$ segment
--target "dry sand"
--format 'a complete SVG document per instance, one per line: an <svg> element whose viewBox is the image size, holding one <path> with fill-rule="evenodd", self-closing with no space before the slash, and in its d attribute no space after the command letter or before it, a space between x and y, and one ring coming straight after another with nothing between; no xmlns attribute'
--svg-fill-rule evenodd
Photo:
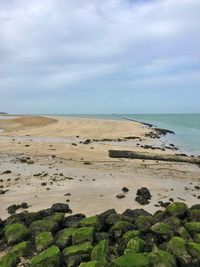
<svg viewBox="0 0 200 267"><path fill-rule="evenodd" d="M23 200L32 206L28 209L33 211L50 207L52 203L70 201L69 204L74 213L80 212L89 215L99 213L109 208L114 208L120 212L128 208L136 208L141 207L135 200L137 189L147 185L153 196L150 204L144 207L147 211L153 212L158 209L155 205L159 200L166 201L171 197L175 200L184 199L190 205L199 202L200 191L194 188L200 181L200 168L194 165L182 163L155 162L151 161L114 159L108 157L108 149L124 149L144 151L139 145L149 144L163 147L163 142L159 140L154 140L144 137L150 130L142 124L128 121L120 121L55 117L28 117L24 117L0 120L0 126L3 130L0 135L0 190L10 190L4 194L0 195L0 217L4 218L8 216L6 209L10 204L20 204ZM96 139L109 138L113 139L122 138L128 136L139 136L142 140L114 141L102 141L83 144L86 139ZM117 199L116 196L125 185L130 190L123 199ZM19 159L29 155L34 164L22 163ZM12 174L1 174L6 170L11 170ZM175 153L169 149L161 153ZM71 196L63 196L67 193L71 193ZM85 161L89 161L90 165L86 165ZM33 176L40 172L41 176ZM47 183L43 187L41 183Z"/></svg>

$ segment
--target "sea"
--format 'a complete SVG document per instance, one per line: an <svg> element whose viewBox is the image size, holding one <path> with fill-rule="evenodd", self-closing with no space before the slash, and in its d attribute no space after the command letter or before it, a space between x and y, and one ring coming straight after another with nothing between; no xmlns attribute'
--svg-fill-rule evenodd
<svg viewBox="0 0 200 267"><path fill-rule="evenodd" d="M101 119L124 120L124 118L134 120L141 122L152 124L156 127L168 129L174 131L176 135L169 134L164 138L166 142L175 144L181 151L190 155L194 155L196 156L200 155L200 113L191 113L189 114L63 114L58 116L74 117L89 118Z"/></svg>

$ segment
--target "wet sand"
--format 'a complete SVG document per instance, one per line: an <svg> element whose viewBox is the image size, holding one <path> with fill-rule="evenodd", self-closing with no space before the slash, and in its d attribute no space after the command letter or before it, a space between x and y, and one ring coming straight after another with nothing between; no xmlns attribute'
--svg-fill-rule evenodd
<svg viewBox="0 0 200 267"><path fill-rule="evenodd" d="M10 190L0 196L0 217L5 218L9 215L5 209L12 204L20 204L23 200L32 206L27 210L34 211L50 207L52 203L69 201L70 206L74 213L78 212L90 215L102 212L109 208L114 208L121 213L128 208L141 208L142 206L135 201L136 191L143 186L147 186L153 196L149 205L143 206L148 211L153 212L160 208L154 206L161 200L165 202L170 198L181 201L185 200L189 206L199 201L200 190L194 187L200 185L200 168L196 165L181 163L176 163L123 159L112 159L108 157L108 149L131 149L139 151L146 151L140 146L147 144L164 146L162 140L153 140L144 136L151 130L139 123L124 121L112 121L89 119L81 119L53 117L43 118L38 117L26 118L4 120L0 121L0 128L4 129L0 136L0 190ZM125 185L130 190L122 200L116 197ZM117 138L123 138L129 136L140 137L135 140L118 141ZM155 153L177 153L177 151L164 149L166 151L154 150ZM97 139L88 144L82 144L87 139ZM20 159L24 157L31 157L27 162L23 163ZM117 139L110 141L99 141L103 138ZM11 174L1 174L7 170L11 170ZM63 196L68 193L72 195Z"/></svg>

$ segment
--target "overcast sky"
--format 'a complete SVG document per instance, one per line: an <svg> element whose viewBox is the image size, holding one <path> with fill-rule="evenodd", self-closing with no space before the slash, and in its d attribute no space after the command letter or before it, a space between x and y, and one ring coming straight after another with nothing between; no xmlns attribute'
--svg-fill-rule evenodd
<svg viewBox="0 0 200 267"><path fill-rule="evenodd" d="M200 0L195 0L0 0L0 111L6 111L12 113L145 113L170 112L200 112Z"/></svg>

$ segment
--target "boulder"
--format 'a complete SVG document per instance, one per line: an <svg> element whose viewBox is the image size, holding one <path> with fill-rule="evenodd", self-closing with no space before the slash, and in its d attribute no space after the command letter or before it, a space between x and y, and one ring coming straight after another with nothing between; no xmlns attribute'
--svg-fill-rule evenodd
<svg viewBox="0 0 200 267"><path fill-rule="evenodd" d="M200 233L200 222L187 222L189 223L185 223L185 227L187 231L191 234Z"/></svg>
<svg viewBox="0 0 200 267"><path fill-rule="evenodd" d="M24 239L25 238L26 238L29 232L26 226L22 224L18 223L14 224L6 225L4 229L5 237L8 244L14 244L18 243Z"/></svg>
<svg viewBox="0 0 200 267"><path fill-rule="evenodd" d="M35 235L41 232L55 232L58 228L58 223L53 220L48 219L44 219L42 220L34 221L30 226L30 231L32 235Z"/></svg>
<svg viewBox="0 0 200 267"><path fill-rule="evenodd" d="M114 236L113 237L116 239L122 236L125 232L133 230L134 227L133 224L129 223L125 221L119 221L110 229L110 233Z"/></svg>
<svg viewBox="0 0 200 267"><path fill-rule="evenodd" d="M140 238L138 237L134 237L136 238L131 239L128 243L124 253L125 255L135 253L141 253L145 252L146 246L146 242Z"/></svg>
<svg viewBox="0 0 200 267"><path fill-rule="evenodd" d="M181 237L187 241L192 241L192 239L190 235L186 229L182 226L182 227L179 228L176 233L177 233L178 236Z"/></svg>
<svg viewBox="0 0 200 267"><path fill-rule="evenodd" d="M102 266L103 266L107 264L109 260L109 249L108 242L107 240L103 240L101 241L94 247L92 251L91 258L94 261L98 261L101 267Z"/></svg>
<svg viewBox="0 0 200 267"><path fill-rule="evenodd" d="M193 257L199 261L199 265L200 263L200 244L193 242L188 242L186 246L188 251L192 257Z"/></svg>
<svg viewBox="0 0 200 267"><path fill-rule="evenodd" d="M162 222L159 222L155 224L151 227L151 231L156 234L159 235L164 236L168 236L170 233L170 229L169 225L166 224Z"/></svg>
<svg viewBox="0 0 200 267"><path fill-rule="evenodd" d="M130 254L119 257L113 261L116 266L119 267L150 267L150 262L148 258L145 254L139 253L133 253L131 254Z"/></svg>
<svg viewBox="0 0 200 267"><path fill-rule="evenodd" d="M133 231L128 231L124 234L122 238L125 245L127 245L127 244L131 239L139 236L140 235L140 231L136 230L131 230Z"/></svg>
<svg viewBox="0 0 200 267"><path fill-rule="evenodd" d="M79 226L82 227L93 227L96 231L100 231L102 228L100 220L98 216L91 216L93 217L89 217L84 219L79 222Z"/></svg>
<svg viewBox="0 0 200 267"><path fill-rule="evenodd" d="M195 210L190 210L188 213L189 220L192 221L196 221L200 222L200 210L197 210L193 209Z"/></svg>
<svg viewBox="0 0 200 267"><path fill-rule="evenodd" d="M51 208L51 210L53 210L55 212L61 212L68 213L72 213L72 210L70 209L68 204L62 203L55 203L57 204L53 204Z"/></svg>
<svg viewBox="0 0 200 267"><path fill-rule="evenodd" d="M142 232L146 232L150 230L151 226L156 223L156 221L154 217L152 216L141 216L137 218L135 222L135 224L138 230Z"/></svg>
<svg viewBox="0 0 200 267"><path fill-rule="evenodd" d="M72 243L73 245L78 244L83 242L88 241L91 243L93 243L94 237L94 228L92 227L84 227L76 229L73 231L72 238Z"/></svg>
<svg viewBox="0 0 200 267"><path fill-rule="evenodd" d="M79 267L100 267L99 263L95 261L91 261L89 262L85 262L81 263Z"/></svg>
<svg viewBox="0 0 200 267"><path fill-rule="evenodd" d="M136 219L141 216L150 216L152 215L143 209L138 209L130 210L132 209L127 209L121 214L129 218L130 218L134 223Z"/></svg>
<svg viewBox="0 0 200 267"><path fill-rule="evenodd" d="M59 248L53 245L54 246L52 246L46 250L42 252L38 255L31 258L28 263L30 267L60 267L60 252Z"/></svg>
<svg viewBox="0 0 200 267"><path fill-rule="evenodd" d="M19 256L17 254L13 253L7 253L7 254L0 258L0 266L3 267L15 267L20 260Z"/></svg>
<svg viewBox="0 0 200 267"><path fill-rule="evenodd" d="M41 251L46 249L54 243L54 237L53 237L51 232L42 232L38 234L35 239L35 246L37 250L37 251L41 252Z"/></svg>
<svg viewBox="0 0 200 267"><path fill-rule="evenodd" d="M85 215L81 214L74 214L76 215L72 215L65 217L63 221L62 222L62 227L65 228L69 227L76 228L78 227L80 221L85 218Z"/></svg>
<svg viewBox="0 0 200 267"><path fill-rule="evenodd" d="M66 228L62 230L57 233L55 243L60 249L63 249L71 244L72 236L74 229L75 228Z"/></svg>
<svg viewBox="0 0 200 267"><path fill-rule="evenodd" d="M148 258L152 267L174 267L178 266L176 264L175 258L169 253L165 251L156 249L158 250L154 251L152 251L148 256Z"/></svg>
<svg viewBox="0 0 200 267"><path fill-rule="evenodd" d="M167 205L166 211L169 215L170 216L174 216L182 219L183 218L187 215L188 209L187 205L185 203L179 202L175 202L173 203L168 206Z"/></svg>

